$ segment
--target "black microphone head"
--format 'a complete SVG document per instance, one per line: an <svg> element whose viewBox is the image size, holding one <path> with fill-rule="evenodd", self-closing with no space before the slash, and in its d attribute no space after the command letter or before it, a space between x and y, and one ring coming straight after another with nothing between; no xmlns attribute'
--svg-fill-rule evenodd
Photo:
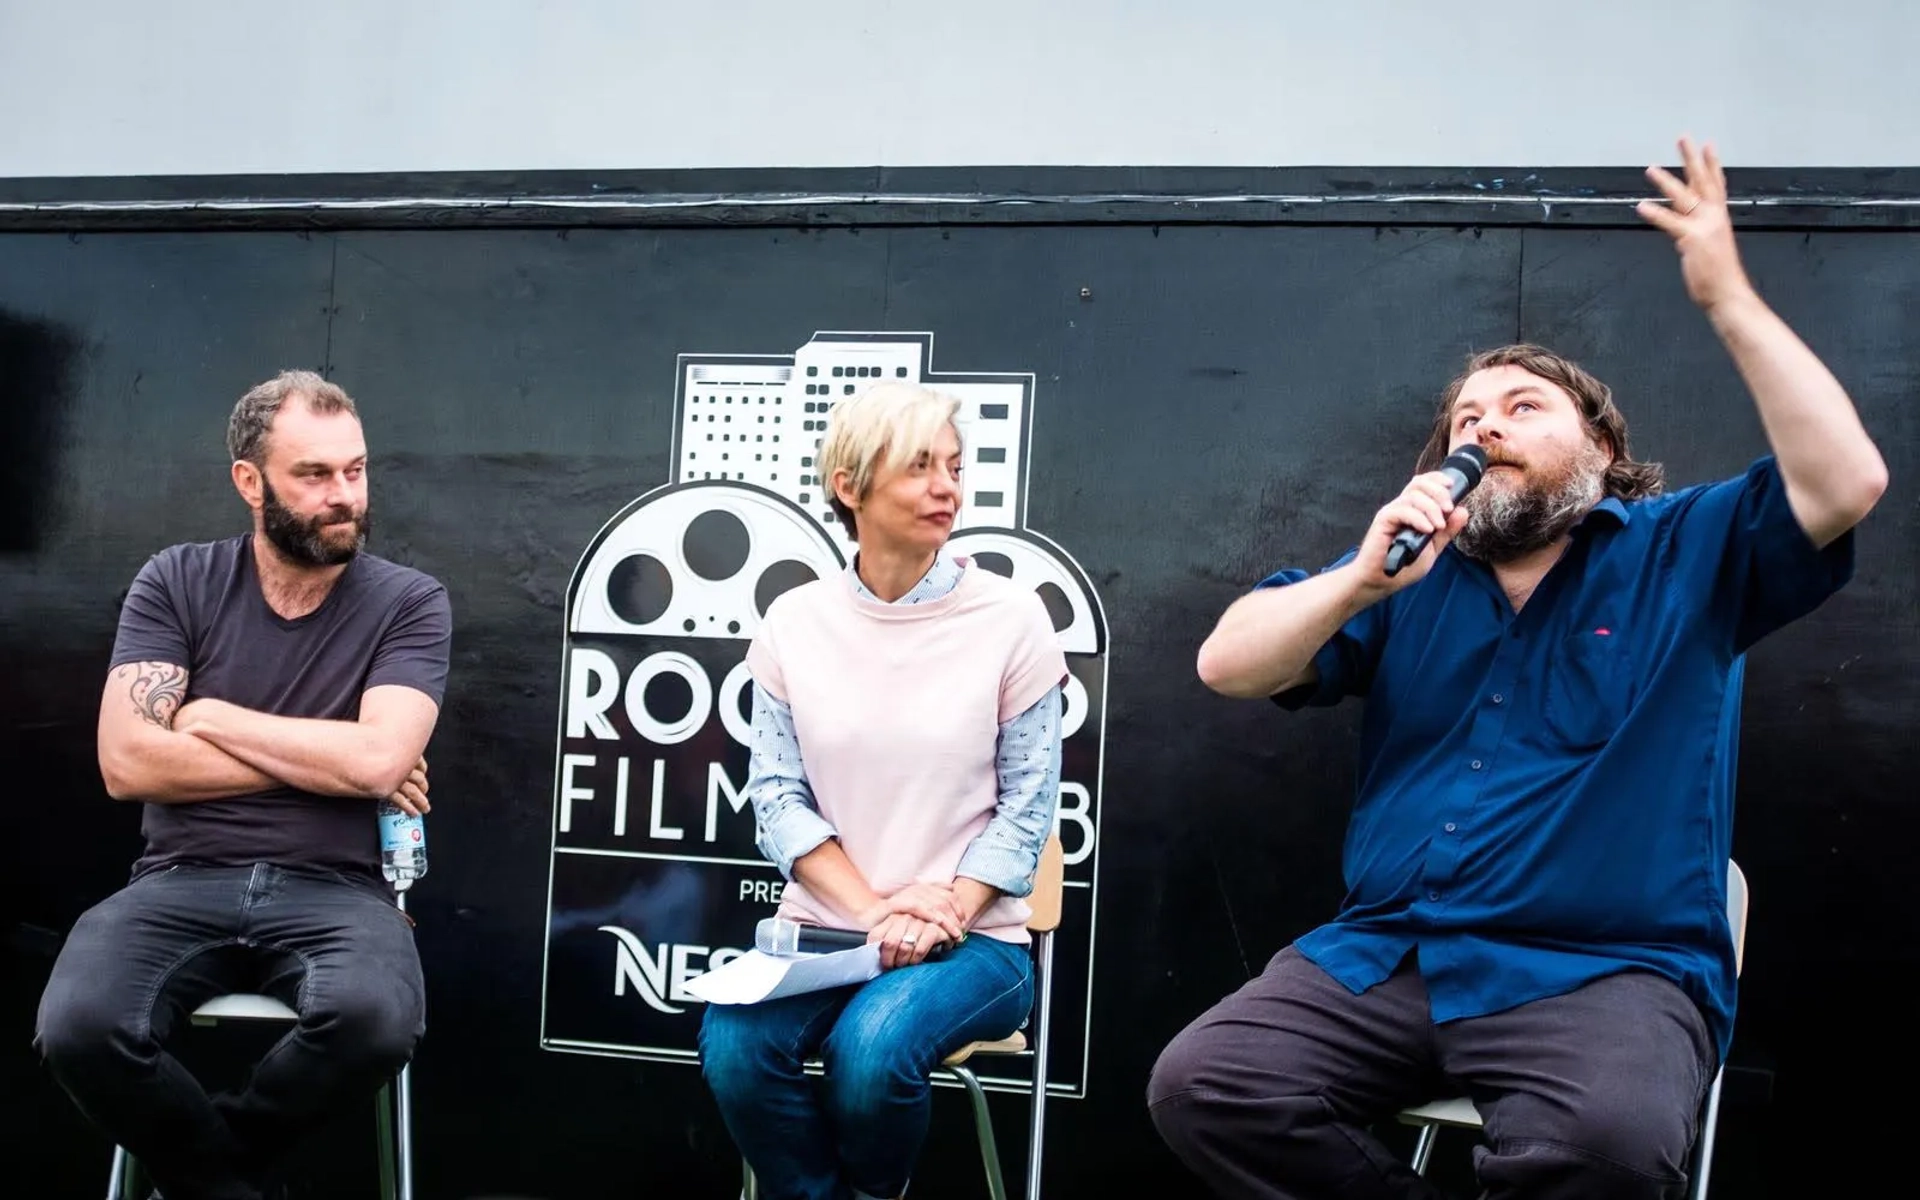
<svg viewBox="0 0 1920 1200"><path fill-rule="evenodd" d="M1442 469L1451 468L1459 471L1466 480L1469 489L1477 485L1487 467L1487 456L1483 447L1476 443L1469 443L1453 451L1442 464Z"/></svg>

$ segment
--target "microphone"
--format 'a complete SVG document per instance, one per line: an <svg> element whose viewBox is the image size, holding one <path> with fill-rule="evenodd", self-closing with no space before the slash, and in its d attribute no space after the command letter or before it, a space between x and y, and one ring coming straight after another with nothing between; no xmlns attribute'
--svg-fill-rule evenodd
<svg viewBox="0 0 1920 1200"><path fill-rule="evenodd" d="M1456 505L1480 482L1487 466L1487 456L1481 445L1469 443L1456 450L1445 459L1437 470L1450 477L1449 495ZM1385 574L1390 578L1418 558L1430 542L1432 535L1406 527L1395 535L1386 555Z"/></svg>
<svg viewBox="0 0 1920 1200"><path fill-rule="evenodd" d="M756 926L755 947L765 955L790 955L808 953L824 953L861 947L867 943L866 931L838 929L798 922L776 916L761 919Z"/></svg>

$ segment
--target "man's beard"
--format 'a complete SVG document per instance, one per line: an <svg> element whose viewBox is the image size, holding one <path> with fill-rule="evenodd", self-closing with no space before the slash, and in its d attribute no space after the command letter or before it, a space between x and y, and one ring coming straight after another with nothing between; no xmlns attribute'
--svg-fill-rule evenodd
<svg viewBox="0 0 1920 1200"><path fill-rule="evenodd" d="M263 531L270 542L288 559L305 566L320 567L340 565L350 561L364 547L371 527L369 511L363 509L357 516L347 506L335 506L314 517L303 518L285 506L263 476ZM350 522L351 536L345 536L347 526L337 522Z"/></svg>
<svg viewBox="0 0 1920 1200"><path fill-rule="evenodd" d="M1557 476L1531 479L1524 473L1510 486L1504 481L1492 487L1481 486L1466 498L1470 518L1451 543L1466 555L1488 563L1506 563L1555 543L1605 495L1605 474L1611 460L1603 449L1588 442ZM1497 454L1490 455L1489 472L1503 462L1513 462Z"/></svg>

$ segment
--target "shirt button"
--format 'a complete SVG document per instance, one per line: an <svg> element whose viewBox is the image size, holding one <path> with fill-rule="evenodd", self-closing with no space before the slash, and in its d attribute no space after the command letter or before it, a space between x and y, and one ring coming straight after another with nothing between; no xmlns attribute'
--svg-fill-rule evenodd
<svg viewBox="0 0 1920 1200"><path fill-rule="evenodd" d="M1440 893L1436 890L1432 890L1427 893L1429 901L1438 901L1440 898Z"/></svg>
<svg viewBox="0 0 1920 1200"><path fill-rule="evenodd" d="M1481 770L1483 765L1481 760L1475 759L1471 761L1470 766L1472 770L1477 771Z"/></svg>
<svg viewBox="0 0 1920 1200"><path fill-rule="evenodd" d="M1491 698L1494 705L1499 705L1504 703L1504 696L1499 693L1494 693Z"/></svg>
<svg viewBox="0 0 1920 1200"><path fill-rule="evenodd" d="M1444 827L1445 832L1450 833L1454 833L1457 827L1455 823L1451 822L1447 822Z"/></svg>

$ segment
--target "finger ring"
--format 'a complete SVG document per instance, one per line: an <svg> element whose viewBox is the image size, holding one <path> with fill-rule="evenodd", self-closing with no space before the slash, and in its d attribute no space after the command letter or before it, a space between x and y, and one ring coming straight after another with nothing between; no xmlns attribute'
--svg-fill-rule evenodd
<svg viewBox="0 0 1920 1200"><path fill-rule="evenodd" d="M904 935L901 940L901 944L906 945L915 945L917 940L914 935Z"/></svg>

